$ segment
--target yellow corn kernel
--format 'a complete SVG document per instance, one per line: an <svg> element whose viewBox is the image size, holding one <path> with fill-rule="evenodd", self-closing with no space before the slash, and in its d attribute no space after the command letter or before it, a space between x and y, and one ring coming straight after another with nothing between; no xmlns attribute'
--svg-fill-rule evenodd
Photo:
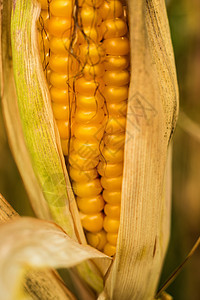
<svg viewBox="0 0 200 300"><path fill-rule="evenodd" d="M124 149L120 148L121 149L116 149L108 148L107 146L103 148L102 152L102 156L101 160L111 164L119 163L123 161L124 155Z"/></svg>
<svg viewBox="0 0 200 300"><path fill-rule="evenodd" d="M103 227L103 222L104 218L103 213L100 213L92 215L88 215L81 213L80 214L81 222L84 229L90 232L95 233L101 231Z"/></svg>
<svg viewBox="0 0 200 300"><path fill-rule="evenodd" d="M103 56L104 58L105 53L101 45L102 44L90 43L85 43L87 44L83 43L85 44L80 45L79 50L79 52L77 52L77 56L81 59L83 63L87 63L86 62L92 65L98 64L98 63L102 62Z"/></svg>
<svg viewBox="0 0 200 300"><path fill-rule="evenodd" d="M96 96L86 96L79 94L77 94L76 99L77 106L81 108L86 109L96 110L102 107L103 107L104 103L104 99L98 91L95 95Z"/></svg>
<svg viewBox="0 0 200 300"><path fill-rule="evenodd" d="M101 26L101 28L104 40L105 39L121 37L125 35L126 35L127 31L127 26L126 22L123 19L117 18L113 19L109 19L103 22Z"/></svg>
<svg viewBox="0 0 200 300"><path fill-rule="evenodd" d="M74 5L74 1L72 0L51 0L50 3L50 10L51 14L57 17L61 17L70 18L72 17L72 12Z"/></svg>
<svg viewBox="0 0 200 300"><path fill-rule="evenodd" d="M103 158L100 160L104 161L104 160L108 163L119 163L123 161L124 155L124 149L121 147L113 149L113 147L111 147L105 146L103 150L102 149L102 154Z"/></svg>
<svg viewBox="0 0 200 300"><path fill-rule="evenodd" d="M89 80L102 77L104 73L104 66L101 62L100 64L92 65L87 64L82 67L80 67L80 70L83 71L84 77Z"/></svg>
<svg viewBox="0 0 200 300"><path fill-rule="evenodd" d="M80 77L82 78L76 80L75 87L77 92L85 96L95 96L98 90L100 91L104 85L103 81L97 80L99 81L93 80L88 80L83 77Z"/></svg>
<svg viewBox="0 0 200 300"><path fill-rule="evenodd" d="M116 87L110 86L106 86L103 90L103 92L102 92L105 98L108 102L117 103L115 102L120 102L127 99L128 97L128 91L129 89L127 84L126 86Z"/></svg>
<svg viewBox="0 0 200 300"><path fill-rule="evenodd" d="M106 71L103 77L104 83L107 85L115 86L119 86L120 87L129 83L130 77L129 72L126 70L117 70L112 71Z"/></svg>
<svg viewBox="0 0 200 300"><path fill-rule="evenodd" d="M67 120L56 120L57 125L61 140L62 139L69 139L70 134L69 121Z"/></svg>
<svg viewBox="0 0 200 300"><path fill-rule="evenodd" d="M130 60L128 55L126 56L119 56L107 55L105 58L104 63L105 69L108 70L113 70L111 71L118 70L122 70L127 68L128 67L129 67Z"/></svg>
<svg viewBox="0 0 200 300"><path fill-rule="evenodd" d="M127 55L129 53L130 49L129 41L128 38L124 37L121 37L117 38L112 38L104 40L103 44L106 54L113 55L121 56L122 55Z"/></svg>
<svg viewBox="0 0 200 300"><path fill-rule="evenodd" d="M74 133L75 137L81 140L92 141L99 141L102 139L104 132L104 127L99 127L99 124L94 124L90 125L84 124L75 124L74 127Z"/></svg>
<svg viewBox="0 0 200 300"><path fill-rule="evenodd" d="M125 131L126 123L126 118L122 116L123 117L111 117L107 120L106 127L105 129L106 133L111 134L116 133L120 133Z"/></svg>
<svg viewBox="0 0 200 300"><path fill-rule="evenodd" d="M104 230L100 230L102 231L96 233L92 233L86 232L86 235L88 243L93 247L101 251L102 251L107 241L106 234Z"/></svg>
<svg viewBox="0 0 200 300"><path fill-rule="evenodd" d="M73 83L73 79L72 81L73 76L66 73L67 74L60 74L52 71L50 77L50 81L53 86L57 88L63 89L67 89L70 91L68 92L73 92L71 87Z"/></svg>
<svg viewBox="0 0 200 300"><path fill-rule="evenodd" d="M118 234L114 233L107 233L106 236L106 238L109 243L110 244L114 246L118 245L117 244L117 242Z"/></svg>
<svg viewBox="0 0 200 300"><path fill-rule="evenodd" d="M69 37L72 35L73 25L73 19L64 18L56 17L51 16L51 17L48 21L47 25L48 31L50 34L56 37L62 38L65 37Z"/></svg>
<svg viewBox="0 0 200 300"><path fill-rule="evenodd" d="M106 232L111 233L117 233L119 228L119 219L113 219L107 216L106 215L103 222L103 226Z"/></svg>
<svg viewBox="0 0 200 300"><path fill-rule="evenodd" d="M86 171L74 168L70 166L69 169L70 178L74 181L79 182L87 182L96 178L97 176L98 178L98 174L96 168L91 169L87 170Z"/></svg>
<svg viewBox="0 0 200 300"><path fill-rule="evenodd" d="M70 96L71 98L71 94L68 89L60 89L53 86L52 86L50 90L51 100L56 103L60 103L69 105L69 104L71 101Z"/></svg>
<svg viewBox="0 0 200 300"><path fill-rule="evenodd" d="M125 116L126 118L127 108L127 101L120 101L122 102L112 103L107 103L107 109L110 115L115 116Z"/></svg>
<svg viewBox="0 0 200 300"><path fill-rule="evenodd" d="M106 255L111 256L115 255L116 251L116 247L108 243L104 246L104 247L103 251Z"/></svg>
<svg viewBox="0 0 200 300"><path fill-rule="evenodd" d="M123 15L123 6L120 0L114 0L112 1L104 1L103 5L100 7L100 11L101 15L104 20L108 19L112 19L117 18Z"/></svg>
<svg viewBox="0 0 200 300"><path fill-rule="evenodd" d="M78 37L78 42L79 44L88 43L89 40L92 43L97 43L101 41L102 37L102 32L99 26L95 27L87 26L89 27L83 27L85 28L78 29L77 33Z"/></svg>
<svg viewBox="0 0 200 300"><path fill-rule="evenodd" d="M120 205L115 205L115 206L110 204L106 204L104 208L104 211L106 215L110 218L117 219L119 219L120 215ZM112 188L111 186L110 188Z"/></svg>
<svg viewBox="0 0 200 300"><path fill-rule="evenodd" d="M68 73L72 74L76 72L77 72L79 66L77 60L71 55L67 53L64 57L64 54L63 56L55 54L52 53L49 60L49 65L52 70L58 73L64 73L64 74Z"/></svg>
<svg viewBox="0 0 200 300"><path fill-rule="evenodd" d="M67 120L69 117L69 107L68 105L58 104L53 102L52 105L52 107L55 119L62 120L62 119Z"/></svg>
<svg viewBox="0 0 200 300"><path fill-rule="evenodd" d="M121 191L116 191L104 190L103 193L103 199L108 203L113 205L121 203Z"/></svg>
<svg viewBox="0 0 200 300"><path fill-rule="evenodd" d="M105 135L104 136L103 140L105 145L112 149L114 149L117 153L117 150L122 149L123 145L124 147L125 138L125 134L123 133L119 134L119 133L115 134L111 134L113 135L109 134Z"/></svg>
<svg viewBox="0 0 200 300"><path fill-rule="evenodd" d="M86 123L90 122L90 124L95 123L101 123L103 121L104 117L104 110L105 109L101 108L96 111L92 110L83 110L79 108L79 109L76 110L75 115L75 121L78 123Z"/></svg>
<svg viewBox="0 0 200 300"><path fill-rule="evenodd" d="M72 167L82 171L86 171L92 169L96 167L99 161L99 159L97 158L88 158L82 157L79 153L73 152L71 152L69 158L69 163L70 163Z"/></svg>
<svg viewBox="0 0 200 300"><path fill-rule="evenodd" d="M85 27L89 26L91 27L95 25L96 26L100 24L102 20L101 16L98 13L97 15L97 11L95 7L86 5L83 5L81 9L80 8L79 21L80 26Z"/></svg>
<svg viewBox="0 0 200 300"><path fill-rule="evenodd" d="M122 176L117 176L119 177L106 178L108 177L101 177L101 184L104 189L113 190L121 190L122 180Z"/></svg>
<svg viewBox="0 0 200 300"><path fill-rule="evenodd" d="M98 141L93 141L87 142L84 140L80 140L77 138L72 140L72 146L75 152L79 153L79 155L86 158L91 159L95 158L100 155L100 153L102 146L100 146Z"/></svg>
<svg viewBox="0 0 200 300"><path fill-rule="evenodd" d="M51 37L50 41L49 42L49 46L52 52L58 55L59 54L66 55L68 52L70 48L71 44L71 39L68 37Z"/></svg>
<svg viewBox="0 0 200 300"><path fill-rule="evenodd" d="M78 197L92 197L98 195L100 193L101 193L102 188L99 179L95 179L88 182L73 182L73 189L75 193Z"/></svg>
<svg viewBox="0 0 200 300"><path fill-rule="evenodd" d="M98 167L98 172L101 176L110 177L120 176L122 174L123 170L123 163L110 164L104 161L100 161L102 162L99 162Z"/></svg>
<svg viewBox="0 0 200 300"><path fill-rule="evenodd" d="M104 206L104 201L101 194L96 196L91 198L83 198L77 197L77 204L80 210L81 211L85 214L94 214L99 212L103 210Z"/></svg>

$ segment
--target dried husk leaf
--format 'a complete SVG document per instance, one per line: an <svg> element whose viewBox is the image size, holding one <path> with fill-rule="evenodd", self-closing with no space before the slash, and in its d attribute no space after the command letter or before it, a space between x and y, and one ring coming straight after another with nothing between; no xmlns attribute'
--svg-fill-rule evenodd
<svg viewBox="0 0 200 300"><path fill-rule="evenodd" d="M27 292L31 297L31 299L44 299L48 300L55 299L66 300L70 299L71 300L75 300L75 297L71 293L66 287L56 272L52 270L47 269L43 270L37 270L31 269L27 273L24 282L24 287ZM19 218L19 216L16 212L6 201L0 193L0 224L5 223L13 219ZM3 278L4 274L1 274L0 278Z"/></svg>
<svg viewBox="0 0 200 300"><path fill-rule="evenodd" d="M74 239L86 244L77 208L62 153L57 126L56 126L52 111L48 87L43 72L38 50L37 37L36 22L39 16L40 10L38 2L34 0L20 0L12 1L3 1L2 36L2 55L3 77L3 95L2 100L4 117L7 129L10 146L27 190L34 210L38 217L48 220L53 220L63 228L68 235ZM93 262L85 262L77 267L82 277L99 293L103 288L103 281L102 276ZM104 274L109 265L106 259L97 263ZM12 52L9 44L12 43ZM10 26L10 19L12 22Z"/></svg>
<svg viewBox="0 0 200 300"><path fill-rule="evenodd" d="M131 49L131 78L128 104L126 138L122 195L120 226L116 256L105 285L104 298L98 299L132 299L143 300L153 299L164 259L169 237L170 215L170 176L171 168L170 141L177 120L178 92L174 60L164 0L152 0L147 1L129 0L128 2Z"/></svg>
<svg viewBox="0 0 200 300"><path fill-rule="evenodd" d="M8 300L13 299L22 299L23 294L22 285L24 278L30 267L39 268L44 268L48 267L53 268L69 268L81 263L83 261L93 258L98 258L105 259L105 255L98 251L96 251L89 246L81 245L73 240L59 227L52 223L36 219L26 217L22 217L7 223L0 225L0 277L0 299Z"/></svg>

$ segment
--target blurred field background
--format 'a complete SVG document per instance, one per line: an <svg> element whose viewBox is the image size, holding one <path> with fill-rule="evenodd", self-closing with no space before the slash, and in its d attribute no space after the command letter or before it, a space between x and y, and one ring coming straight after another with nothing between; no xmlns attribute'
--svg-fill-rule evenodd
<svg viewBox="0 0 200 300"><path fill-rule="evenodd" d="M161 279L160 286L172 271L181 263L193 245L200 233L200 0L168 0L167 5L176 62L180 93L180 116L174 137L173 156L173 194L172 217L171 239ZM20 215L33 215L24 187L11 154L6 137L1 110L0 113L0 191L16 210ZM166 290L177 300L200 300L200 251L198 250L186 266L173 284ZM193 124L188 123L185 114L199 126L192 126Z"/></svg>

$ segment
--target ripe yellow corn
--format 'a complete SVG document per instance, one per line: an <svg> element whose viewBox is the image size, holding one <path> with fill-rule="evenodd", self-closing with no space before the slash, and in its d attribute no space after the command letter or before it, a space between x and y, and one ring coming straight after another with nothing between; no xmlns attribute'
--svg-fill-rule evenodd
<svg viewBox="0 0 200 300"><path fill-rule="evenodd" d="M42 8L38 24L39 36L39 44L42 62L48 80L53 110L60 136L63 153L68 161L68 169L80 214L81 219L88 243L108 255L112 256L116 253L117 238L120 221L120 207L124 152L124 146L126 122L126 111L130 76L129 71L129 39L126 12L123 2L119 0L80 0L76 2L72 0L39 0Z"/></svg>

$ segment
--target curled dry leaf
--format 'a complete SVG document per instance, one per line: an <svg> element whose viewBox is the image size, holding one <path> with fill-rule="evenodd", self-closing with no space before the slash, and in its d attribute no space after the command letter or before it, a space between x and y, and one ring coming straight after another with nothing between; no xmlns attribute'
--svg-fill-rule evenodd
<svg viewBox="0 0 200 300"><path fill-rule="evenodd" d="M52 268L70 268L88 259L95 258L100 258L105 259L105 255L95 250L88 246L84 246L74 241L62 231L59 227L52 223L31 218L24 217L14 220L5 224L0 224L0 258L0 299L8 300L13 299L21 299L21 293L22 279L30 267L41 268L49 267Z"/></svg>
<svg viewBox="0 0 200 300"><path fill-rule="evenodd" d="M52 269L46 268L41 270L33 269L35 268L30 268L25 275L24 283L24 287L27 293L30 295L31 299L43 299L50 300L54 299L61 300L75 300L75 298L69 290L68 290L55 270L50 270ZM14 219L15 218L19 217L15 210L8 204L0 193L0 225ZM0 277L3 278L4 274L1 274ZM86 292L84 289L84 293L86 296ZM82 292L84 287L81 287ZM13 231L13 236L15 233Z"/></svg>

